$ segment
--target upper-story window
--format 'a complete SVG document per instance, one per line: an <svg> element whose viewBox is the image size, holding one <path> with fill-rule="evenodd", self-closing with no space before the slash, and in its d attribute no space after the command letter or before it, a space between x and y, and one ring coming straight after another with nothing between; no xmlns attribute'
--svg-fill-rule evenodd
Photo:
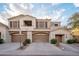
<svg viewBox="0 0 79 59"><path fill-rule="evenodd" d="M36 28L42 29L46 29L47 27L47 22L36 22Z"/></svg>
<svg viewBox="0 0 79 59"><path fill-rule="evenodd" d="M12 21L10 21L10 28L12 28Z"/></svg>
<svg viewBox="0 0 79 59"><path fill-rule="evenodd" d="M10 21L10 28L15 28L13 29L19 28L19 21Z"/></svg>
<svg viewBox="0 0 79 59"><path fill-rule="evenodd" d="M32 26L32 21L24 21L24 26Z"/></svg>
<svg viewBox="0 0 79 59"><path fill-rule="evenodd" d="M55 24L56 28L58 25L59 24Z"/></svg>
<svg viewBox="0 0 79 59"><path fill-rule="evenodd" d="M45 22L45 28L47 28L47 22Z"/></svg>

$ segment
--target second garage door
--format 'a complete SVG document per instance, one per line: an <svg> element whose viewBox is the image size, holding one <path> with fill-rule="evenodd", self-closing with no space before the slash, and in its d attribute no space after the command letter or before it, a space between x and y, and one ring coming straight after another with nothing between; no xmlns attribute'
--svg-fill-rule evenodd
<svg viewBox="0 0 79 59"><path fill-rule="evenodd" d="M41 33L43 34L39 33L37 34L33 34L33 38L32 36L33 42L49 42L49 36L50 35L46 34Z"/></svg>
<svg viewBox="0 0 79 59"><path fill-rule="evenodd" d="M18 34L20 33L12 34L11 36L12 42L21 42L19 41L23 42L26 38L27 40L27 32L26 31L22 31L22 35Z"/></svg>
<svg viewBox="0 0 79 59"><path fill-rule="evenodd" d="M24 41L26 36L24 35L12 35L12 42L21 42L19 41L23 42Z"/></svg>

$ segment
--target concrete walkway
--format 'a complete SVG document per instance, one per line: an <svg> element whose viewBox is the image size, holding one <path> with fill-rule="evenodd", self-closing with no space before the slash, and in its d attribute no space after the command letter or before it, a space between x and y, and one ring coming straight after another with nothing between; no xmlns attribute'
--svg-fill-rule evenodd
<svg viewBox="0 0 79 59"><path fill-rule="evenodd" d="M79 50L79 44L71 44L68 46L70 46L78 50Z"/></svg>
<svg viewBox="0 0 79 59"><path fill-rule="evenodd" d="M22 50L18 50L19 44L13 44L11 45L9 44L8 48L7 45L4 44L4 46L3 45L2 48L1 47L1 46L0 44L0 49L1 49L3 49L3 50L0 50L0 56L1 55L7 55L11 56L9 55L13 56L17 56L15 55L19 56L23 56L21 55L26 56L38 56L36 55L40 56L44 56L42 55L47 56L72 56L79 55L79 53L78 53L71 51L65 51L59 48L52 44L46 43L33 43L29 45L24 49ZM4 47L5 45L5 48L4 50ZM69 49L71 49L70 47ZM12 47L12 45L13 45L13 46ZM11 46L11 47L10 48L10 46ZM7 49L7 50L6 51L6 49Z"/></svg>
<svg viewBox="0 0 79 59"><path fill-rule="evenodd" d="M69 51L69 52L79 53L79 50L76 48L76 46L73 47L71 44L64 44L62 43L60 45L63 51L67 51L68 52ZM74 47L75 47L75 48Z"/></svg>

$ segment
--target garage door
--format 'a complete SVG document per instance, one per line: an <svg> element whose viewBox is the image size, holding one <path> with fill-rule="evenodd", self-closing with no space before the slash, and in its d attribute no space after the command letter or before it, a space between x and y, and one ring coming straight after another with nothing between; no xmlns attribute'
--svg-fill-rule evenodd
<svg viewBox="0 0 79 59"><path fill-rule="evenodd" d="M43 34L39 33L37 34L33 34L33 38L32 36L33 39L33 42L49 42L49 35L47 34Z"/></svg>
<svg viewBox="0 0 79 59"><path fill-rule="evenodd" d="M21 42L19 41L23 42L25 40L26 36L24 35L12 35L12 42Z"/></svg>

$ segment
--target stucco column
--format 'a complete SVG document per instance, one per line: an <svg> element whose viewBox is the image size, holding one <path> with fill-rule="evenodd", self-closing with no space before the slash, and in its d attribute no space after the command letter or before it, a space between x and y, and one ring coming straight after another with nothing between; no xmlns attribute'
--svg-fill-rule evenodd
<svg viewBox="0 0 79 59"><path fill-rule="evenodd" d="M51 39L55 38L55 34L54 33L50 31L49 38L49 42L51 42Z"/></svg>
<svg viewBox="0 0 79 59"><path fill-rule="evenodd" d="M50 44L51 37L52 35L50 31L49 36L49 42Z"/></svg>
<svg viewBox="0 0 79 59"><path fill-rule="evenodd" d="M33 32L29 31L27 33L27 39L30 39L32 44L32 33Z"/></svg>

